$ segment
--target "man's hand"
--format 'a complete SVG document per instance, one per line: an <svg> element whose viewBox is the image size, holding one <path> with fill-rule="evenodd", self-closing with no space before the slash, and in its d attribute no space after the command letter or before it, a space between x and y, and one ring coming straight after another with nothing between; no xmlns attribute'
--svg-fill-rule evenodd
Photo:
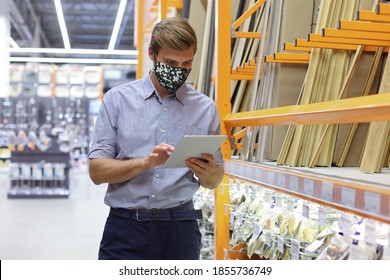
<svg viewBox="0 0 390 280"><path fill-rule="evenodd" d="M185 162L187 166L194 174L199 180L202 186L208 188L212 189L218 186L223 178L224 172L224 168L216 166L216 161L213 155L209 154L202 154L202 158L197 158L193 157L189 158Z"/></svg>
<svg viewBox="0 0 390 280"><path fill-rule="evenodd" d="M153 151L149 154L148 159L147 157L148 164L147 164L149 168L152 168L159 165L164 164L173 151L174 151L175 147L172 146L164 143L162 143L154 147Z"/></svg>

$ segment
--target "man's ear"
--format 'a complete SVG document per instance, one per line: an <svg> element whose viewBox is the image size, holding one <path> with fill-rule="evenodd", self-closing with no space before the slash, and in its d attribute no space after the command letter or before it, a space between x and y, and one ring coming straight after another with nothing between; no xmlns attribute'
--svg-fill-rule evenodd
<svg viewBox="0 0 390 280"><path fill-rule="evenodd" d="M148 55L151 60L154 61L156 60L154 51L150 48L152 47L148 47Z"/></svg>

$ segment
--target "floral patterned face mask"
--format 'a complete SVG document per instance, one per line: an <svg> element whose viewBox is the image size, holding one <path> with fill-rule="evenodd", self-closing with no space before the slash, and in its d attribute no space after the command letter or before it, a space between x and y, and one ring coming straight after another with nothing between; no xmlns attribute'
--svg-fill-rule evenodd
<svg viewBox="0 0 390 280"><path fill-rule="evenodd" d="M174 92L184 84L189 74L190 74L191 68L188 68L176 67L164 64L158 61L154 67L153 71L155 74L161 86L171 92Z"/></svg>

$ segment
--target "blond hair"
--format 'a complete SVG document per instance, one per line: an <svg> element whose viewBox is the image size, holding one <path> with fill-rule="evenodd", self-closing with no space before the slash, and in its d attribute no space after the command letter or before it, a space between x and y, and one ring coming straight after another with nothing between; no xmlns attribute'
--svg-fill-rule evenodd
<svg viewBox="0 0 390 280"><path fill-rule="evenodd" d="M192 47L194 48L194 54L196 53L197 47L197 38L195 32L189 23L187 19L178 17L174 17L172 18L167 18L162 20L156 24L152 31L151 40L149 45L153 52L157 54L161 48L165 48L171 50L186 50Z"/></svg>

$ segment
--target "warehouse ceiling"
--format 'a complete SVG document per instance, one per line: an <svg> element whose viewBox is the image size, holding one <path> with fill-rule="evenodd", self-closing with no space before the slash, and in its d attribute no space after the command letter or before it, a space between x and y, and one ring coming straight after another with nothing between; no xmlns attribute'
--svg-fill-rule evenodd
<svg viewBox="0 0 390 280"><path fill-rule="evenodd" d="M61 3L70 44L71 49L92 49L107 50L109 45L119 7L120 0L62 0ZM11 29L11 36L18 45L23 48L39 47L42 48L64 48L64 41L62 37L59 22L54 4L55 0L8 0L9 5ZM134 50L134 10L135 0L128 0L126 6L123 19L120 26L114 50Z"/></svg>

